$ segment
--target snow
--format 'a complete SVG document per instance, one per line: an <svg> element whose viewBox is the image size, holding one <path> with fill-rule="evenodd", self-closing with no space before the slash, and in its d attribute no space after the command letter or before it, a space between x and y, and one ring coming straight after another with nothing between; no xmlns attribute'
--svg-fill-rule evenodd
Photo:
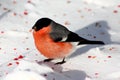
<svg viewBox="0 0 120 80"><path fill-rule="evenodd" d="M120 1L118 0L0 0L0 80L120 80L120 45L120 34L119 29L120 21L119 16L120 18ZM54 62L45 63L41 61L46 58L38 52L35 47L33 37L31 32L29 32L29 31L37 20L43 17L48 17L61 24L65 26L70 30L77 33L81 36L87 39L94 40L99 40L104 41L106 45L81 45L71 56L67 58L67 62L65 64L59 65L54 65Z"/></svg>

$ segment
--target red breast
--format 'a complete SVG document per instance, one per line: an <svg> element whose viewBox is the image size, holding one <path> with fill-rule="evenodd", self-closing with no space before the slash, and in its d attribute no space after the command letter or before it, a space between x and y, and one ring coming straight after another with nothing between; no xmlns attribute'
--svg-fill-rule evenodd
<svg viewBox="0 0 120 80"><path fill-rule="evenodd" d="M67 56L67 54L68 56L71 51L73 46L71 46L73 45L67 42L54 42L51 38L49 34L51 30L51 27L49 26L47 27L45 27L41 29L38 31L34 31L33 33L35 44L36 48L37 46L38 51L40 51L42 55L43 54L45 57L50 58L63 58Z"/></svg>

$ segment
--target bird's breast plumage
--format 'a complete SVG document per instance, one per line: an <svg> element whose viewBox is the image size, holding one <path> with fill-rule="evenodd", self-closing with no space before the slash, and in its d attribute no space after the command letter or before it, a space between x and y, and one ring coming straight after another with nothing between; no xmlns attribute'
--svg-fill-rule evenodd
<svg viewBox="0 0 120 80"><path fill-rule="evenodd" d="M36 48L37 46L38 51L42 52L40 53L43 54L45 57L50 58L62 58L68 56L70 52L71 52L73 47L71 43L67 42L56 42L53 40L51 39L53 38L51 38L49 33L51 32L51 28L49 25L48 27L44 27L44 28L38 31L34 31L33 34L34 39L35 43Z"/></svg>

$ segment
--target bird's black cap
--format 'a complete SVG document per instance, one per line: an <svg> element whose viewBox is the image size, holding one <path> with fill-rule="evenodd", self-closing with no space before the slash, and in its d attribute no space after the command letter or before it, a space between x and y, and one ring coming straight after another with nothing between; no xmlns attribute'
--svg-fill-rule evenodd
<svg viewBox="0 0 120 80"><path fill-rule="evenodd" d="M51 19L47 18L42 18L40 19L36 22L32 28L33 29L36 31L37 31L43 28L43 27L47 27L49 25L51 25L49 24L53 21Z"/></svg>

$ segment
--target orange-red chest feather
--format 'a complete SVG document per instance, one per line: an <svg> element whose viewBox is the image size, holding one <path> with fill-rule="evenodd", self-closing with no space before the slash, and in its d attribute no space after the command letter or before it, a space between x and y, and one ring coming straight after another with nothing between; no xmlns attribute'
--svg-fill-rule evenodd
<svg viewBox="0 0 120 80"><path fill-rule="evenodd" d="M67 56L67 54L68 56L72 49L72 44L71 44L67 42L54 42L51 38L49 34L51 30L50 28L52 27L49 26L47 27L46 27L38 31L34 31L33 33L35 44L36 48L37 46L38 51L40 51L42 55L43 54L45 57L50 58L62 58Z"/></svg>

